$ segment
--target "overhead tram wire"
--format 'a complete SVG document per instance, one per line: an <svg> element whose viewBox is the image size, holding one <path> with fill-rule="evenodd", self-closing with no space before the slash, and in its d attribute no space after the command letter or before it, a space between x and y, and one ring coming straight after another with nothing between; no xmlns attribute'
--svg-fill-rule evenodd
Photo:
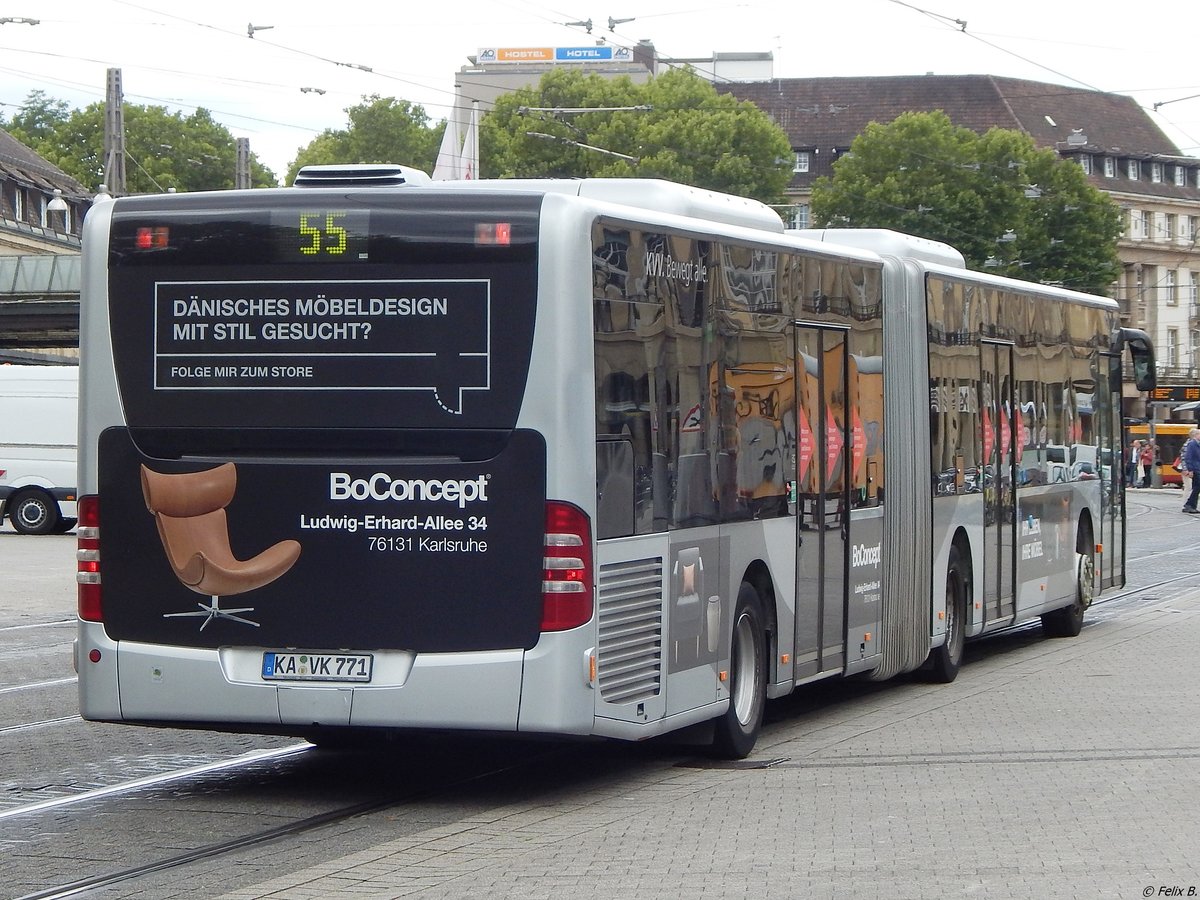
<svg viewBox="0 0 1200 900"><path fill-rule="evenodd" d="M254 37L254 44L265 46L338 67L354 69L390 80L429 90L454 96L454 92L436 87L432 84L403 78L362 63L338 60L260 37ZM113 0L113 2L156 15L165 16L192 26L209 30L243 41L247 39L245 31L235 31L192 19L172 13L147 7L125 0ZM300 85L294 87L299 90Z"/></svg>
<svg viewBox="0 0 1200 900"><path fill-rule="evenodd" d="M469 92L459 92L438 87L429 82L408 78L361 63L338 60L261 37L254 37L255 43L338 67L356 69L383 79L446 95L454 99L443 106L439 104L420 104L423 108L437 106L451 112L460 99L485 103L478 98L472 97ZM246 32L232 30L126 0L113 0L118 4L157 16L162 16L195 27L215 32L237 40L246 40ZM295 128L308 132L315 130L287 122L281 122L229 112L206 106L205 108L224 117L235 118L244 121ZM126 96L193 110L201 107L172 100L141 95L127 94ZM291 90L293 86L267 82L257 82L239 79L219 78L214 80ZM182 76L201 79L214 77L208 74L183 72L145 67L149 71L162 71ZM731 80L719 78L714 71L690 63L696 70L705 74L714 82ZM637 42L624 43L630 38L618 35L622 41L607 41L625 49L635 49ZM568 23L550 19L539 13L533 13L548 23L567 27ZM460 75L457 80L460 86L470 86L471 79ZM659 55L658 61L670 66L672 58ZM640 18L647 18L671 15L679 15L685 13L660 13ZM97 60L85 60L99 64L111 66L115 64ZM56 55L42 51L26 51L43 53L50 56ZM636 21L636 17L619 21ZM697 10L689 10L686 14L694 14ZM89 88L88 92L101 96Z"/></svg>
<svg viewBox="0 0 1200 900"><path fill-rule="evenodd" d="M888 0L897 5L910 9L923 15L940 21L944 24L997 51L1094 91L1106 93L1104 90L1064 72L1017 53L984 38L974 32L969 30L967 21L950 17L915 6L902 0Z"/></svg>
<svg viewBox="0 0 1200 900"><path fill-rule="evenodd" d="M951 26L959 26L954 30L959 30L973 39L991 48L1091 90L1103 93L1132 93L1112 90L1107 91L1059 70L1007 49L968 30L967 21L949 17L913 5L902 0L889 0L889 1ZM1152 111L1157 112L1164 103L1155 103ZM1178 98L1182 99L1194 99L1194 97ZM1189 139L1194 140L1190 135L1186 135Z"/></svg>
<svg viewBox="0 0 1200 900"><path fill-rule="evenodd" d="M455 101L445 105L446 110L452 110L460 97L456 91L438 87L429 82L410 79L361 63L338 60L260 37L254 37L254 43L339 67L355 69L395 82L453 97ZM241 40L246 40L246 33L242 31L234 31L171 13L147 7L129 0L114 0L116 3L156 15L161 15L193 26L211 30ZM539 15L548 23L559 25L565 24ZM463 99L472 100L480 99L464 95Z"/></svg>
<svg viewBox="0 0 1200 900"><path fill-rule="evenodd" d="M122 95L127 100L146 102L177 109L195 111L203 109L229 119L234 119L246 122L294 129L318 135L320 130L287 121L272 120L209 106L186 103L175 99L130 92L126 92ZM19 70L0 67L0 73L8 73L26 80L61 88L65 88L94 97L99 101L104 99L104 91L95 85L41 75L33 75L26 69ZM58 54L21 48L0 48L6 50L65 59L69 58L104 66L115 67L116 63L94 59L78 57L68 57ZM263 87L274 87L284 90L292 90L291 86L241 79L217 78L213 80L234 84L248 84ZM136 66L132 68L199 79L207 77L196 73L145 66ZM10 104L24 109L24 104Z"/></svg>
<svg viewBox="0 0 1200 900"><path fill-rule="evenodd" d="M127 68L149 72L207 81L213 81L234 86L245 85L255 87L275 88L287 91L295 90L292 85L266 81L217 75L212 76L183 70L143 65L138 64ZM83 62L108 67L120 67L118 63L105 60L24 48L0 47L0 52L20 53L76 62ZM78 82L69 82L63 81L64 85L85 87L94 92L92 85L82 85ZM20 74L28 76L27 72L22 70ZM17 70L0 69L0 71L19 71ZM104 91L98 91L99 95L103 96Z"/></svg>

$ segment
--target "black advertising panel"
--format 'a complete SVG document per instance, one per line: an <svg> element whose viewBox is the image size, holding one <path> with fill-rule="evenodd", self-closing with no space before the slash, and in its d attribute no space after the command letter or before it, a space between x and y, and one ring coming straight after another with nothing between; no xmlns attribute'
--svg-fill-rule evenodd
<svg viewBox="0 0 1200 900"><path fill-rule="evenodd" d="M109 311L116 368L127 423L133 427L454 428L512 428L526 388L536 309L539 196L390 188L350 194L325 189L123 199L113 218L110 259Z"/></svg>
<svg viewBox="0 0 1200 900"><path fill-rule="evenodd" d="M288 648L444 652L533 647L540 630L546 450L540 434L513 431L497 454L487 460L337 459L240 458L174 461L151 458L136 448L127 429L113 427L102 434L99 452L104 547L103 600L106 628L113 639L198 647L238 644Z"/></svg>
<svg viewBox="0 0 1200 900"><path fill-rule="evenodd" d="M103 602L106 629L114 639L194 647L241 645L312 650L450 652L533 647L540 633L546 451L542 436L515 428L526 389L537 303L538 196L387 188L352 191L324 189L134 198L116 200L110 243L108 313L125 426L104 431L99 444L99 489L104 535Z"/></svg>

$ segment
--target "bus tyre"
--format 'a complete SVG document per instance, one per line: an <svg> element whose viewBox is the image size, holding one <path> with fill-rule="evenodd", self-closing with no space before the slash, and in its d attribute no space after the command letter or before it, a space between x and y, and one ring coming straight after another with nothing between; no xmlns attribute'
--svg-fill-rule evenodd
<svg viewBox="0 0 1200 900"><path fill-rule="evenodd" d="M728 709L716 722L712 746L714 754L724 759L743 759L753 750L761 727L766 697L767 671L767 645L761 601L755 588L746 582L741 584L734 613L730 659L730 704Z"/></svg>
<svg viewBox="0 0 1200 900"><path fill-rule="evenodd" d="M1095 564L1090 533L1082 530L1077 541L1076 560L1076 577L1075 600L1071 605L1052 611L1041 616L1042 627L1046 635L1052 637L1075 637L1080 633L1086 611L1093 601L1095 590Z"/></svg>
<svg viewBox="0 0 1200 900"><path fill-rule="evenodd" d="M950 550L946 576L946 597L945 610L947 619L945 643L931 652L930 658L934 680L941 683L949 683L956 679L963 657L970 592L969 570L958 546L954 545Z"/></svg>
<svg viewBox="0 0 1200 900"><path fill-rule="evenodd" d="M30 490L16 494L10 503L9 515L14 528L18 533L39 535L51 533L58 526L60 515L56 502L42 490Z"/></svg>

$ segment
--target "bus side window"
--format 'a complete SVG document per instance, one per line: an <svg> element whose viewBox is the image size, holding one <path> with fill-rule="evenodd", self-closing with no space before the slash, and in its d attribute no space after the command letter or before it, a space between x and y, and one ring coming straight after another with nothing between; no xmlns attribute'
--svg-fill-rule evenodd
<svg viewBox="0 0 1200 900"><path fill-rule="evenodd" d="M634 531L634 497L635 475L633 443L627 438L600 438L596 446L597 480L597 537L601 539L632 535Z"/></svg>

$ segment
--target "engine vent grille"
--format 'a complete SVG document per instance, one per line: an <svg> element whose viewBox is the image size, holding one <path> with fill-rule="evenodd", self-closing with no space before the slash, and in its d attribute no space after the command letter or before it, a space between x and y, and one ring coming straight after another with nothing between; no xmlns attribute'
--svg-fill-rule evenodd
<svg viewBox="0 0 1200 900"><path fill-rule="evenodd" d="M662 581L663 563L660 557L605 564L601 566L599 576L599 623L598 678L601 700L616 704L638 702L659 695L662 685Z"/></svg>

